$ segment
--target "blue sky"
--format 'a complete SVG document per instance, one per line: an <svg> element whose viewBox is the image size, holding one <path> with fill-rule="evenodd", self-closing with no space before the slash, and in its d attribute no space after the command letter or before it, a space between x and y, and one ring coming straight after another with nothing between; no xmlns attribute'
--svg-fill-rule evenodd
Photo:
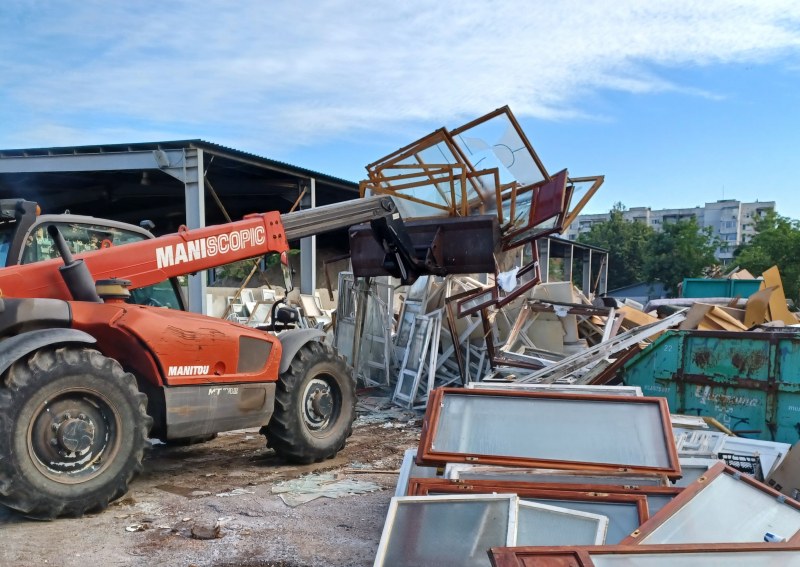
<svg viewBox="0 0 800 567"><path fill-rule="evenodd" d="M520 1L463 0L459 2L317 1L206 1L6 0L0 4L0 149L199 138L355 181L365 178L365 165L441 126L453 128L508 103L550 172L567 167L573 176L606 175L606 182L585 212L606 212L617 200L628 206L689 207L724 198L776 201L779 214L800 219L800 182L794 172L800 160L800 4L797 0L715 1Z"/></svg>

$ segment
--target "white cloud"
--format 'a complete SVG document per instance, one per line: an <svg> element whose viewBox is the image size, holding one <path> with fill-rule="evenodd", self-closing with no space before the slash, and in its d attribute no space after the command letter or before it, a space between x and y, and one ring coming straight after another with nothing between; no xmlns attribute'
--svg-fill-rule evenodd
<svg viewBox="0 0 800 567"><path fill-rule="evenodd" d="M795 0L728 1L724 0L494 2L487 0L452 2L322 1L318 2L238 1L109 2L102 0L27 2L9 0L0 9L0 101L14 121L6 120L5 145L11 136L30 141L42 136L38 145L54 145L50 133L63 140L78 129L80 138L109 143L142 139L141 133L161 133L170 138L213 137L212 141L237 145L249 140L260 145L301 143L364 131L377 131L413 120L452 125L508 103L517 115L559 120L583 115L581 97L600 88L635 93L679 91L691 96L724 97L725 93L707 93L690 84L674 84L661 72L664 68L738 62L762 63L800 51L800 4ZM115 132L119 139L102 139Z"/></svg>

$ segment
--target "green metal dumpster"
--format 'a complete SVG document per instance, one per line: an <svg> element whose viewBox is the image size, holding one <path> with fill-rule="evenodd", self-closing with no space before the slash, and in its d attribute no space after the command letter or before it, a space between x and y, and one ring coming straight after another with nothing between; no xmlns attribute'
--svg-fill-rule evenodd
<svg viewBox="0 0 800 567"><path fill-rule="evenodd" d="M747 298L759 290L763 280L753 279L740 280L734 279L684 278L682 285L681 296L685 298L735 297Z"/></svg>
<svg viewBox="0 0 800 567"><path fill-rule="evenodd" d="M734 432L745 437L791 443L800 441L800 335L788 332L667 331L645 349L630 359L620 371L624 384L641 387L645 395L665 397L672 413L713 417Z"/></svg>

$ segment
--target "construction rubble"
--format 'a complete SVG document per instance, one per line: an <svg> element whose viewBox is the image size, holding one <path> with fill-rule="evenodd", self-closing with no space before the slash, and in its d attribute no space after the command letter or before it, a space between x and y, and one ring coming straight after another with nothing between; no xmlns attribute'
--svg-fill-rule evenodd
<svg viewBox="0 0 800 567"><path fill-rule="evenodd" d="M800 380L790 374L800 364L796 317L788 310L777 267L757 278L742 270L711 281L684 281L684 297L645 304L603 296L607 261L572 264L572 257L551 271L548 239L564 231L602 183L602 176L573 178L565 171L549 175L507 107L454 130L441 129L368 166L361 195L392 194L405 218L440 218L495 216L498 228L495 269L468 275L424 276L402 288L391 278L348 272L339 273L333 344L352 366L362 387L387 394L397 408L425 411L419 446L406 452L374 565L378 566L445 565L610 565L609 555L637 564L643 554L656 565L664 553L676 565L745 564L787 564L800 547L800 448L791 446L799 440ZM446 228L441 228L441 251L447 247Z"/></svg>
<svg viewBox="0 0 800 567"><path fill-rule="evenodd" d="M566 170L549 174L507 106L454 130L441 129L367 166L368 179L361 183L362 196L392 195L403 217L434 243L425 253L447 257L449 246L464 245L447 238L451 219L470 217L481 226L494 225L495 241L469 245L494 250L495 266L465 263L458 275L424 275L405 287L376 266L341 272L327 290L294 299L301 312L300 326L323 329L369 395L388 396L397 411L425 411L419 446L406 452L374 565L379 566L455 565L538 566L637 564L646 556L649 565L788 564L800 549L800 398L798 318L789 310L777 266L757 277L740 269L718 278L686 278L679 298L654 300L647 304L606 296L607 256L576 258L573 243L556 241L603 183L603 176L571 177ZM253 325L267 319L275 293L258 298L242 288L229 301L224 315L239 317L239 302L248 306L240 322ZM374 245L357 226L350 233L353 258ZM550 252L554 242L569 249L569 254L555 259ZM415 260L441 266L435 256ZM389 249L383 268L393 265Z"/></svg>

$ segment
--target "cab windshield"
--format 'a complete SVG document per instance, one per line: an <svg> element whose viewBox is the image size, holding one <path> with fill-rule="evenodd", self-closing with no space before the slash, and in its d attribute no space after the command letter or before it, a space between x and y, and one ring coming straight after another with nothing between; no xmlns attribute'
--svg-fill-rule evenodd
<svg viewBox="0 0 800 567"><path fill-rule="evenodd" d="M91 251L141 241L147 237L143 234L122 228L80 223L43 222L36 225L28 236L23 249L21 263L26 264L60 257L56 247L47 230L48 225L56 225L73 254L79 254ZM156 284L131 291L130 303L181 309L182 303L178 298L178 292L170 279ZM2 231L5 227L0 223L0 256L4 265L14 230L7 231L7 242L4 248L4 235ZM10 225L13 230L13 223L5 223Z"/></svg>

